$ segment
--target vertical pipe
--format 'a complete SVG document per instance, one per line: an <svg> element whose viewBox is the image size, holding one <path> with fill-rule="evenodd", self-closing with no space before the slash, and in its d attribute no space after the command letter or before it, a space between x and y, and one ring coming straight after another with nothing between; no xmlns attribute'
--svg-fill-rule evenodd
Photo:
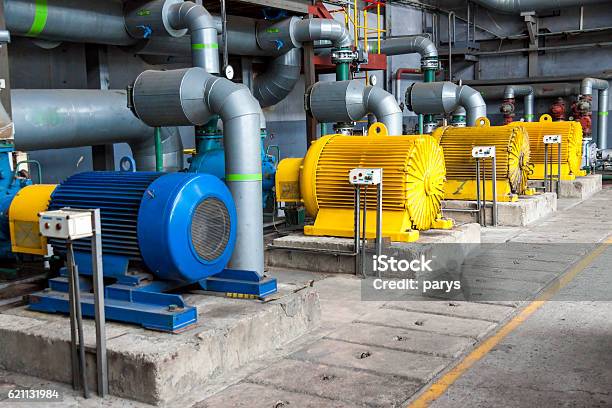
<svg viewBox="0 0 612 408"><path fill-rule="evenodd" d="M492 173L493 193L493 197L492 220L493 227L497 226L498 213L497 210L497 184L496 163L497 165L496 158L496 153L492 158Z"/></svg>
<svg viewBox="0 0 612 408"><path fill-rule="evenodd" d="M451 31L452 27L451 23L454 19L455 13L451 11L448 14L448 68L448 80L452 82L452 42ZM454 29L453 31L453 37L454 35Z"/></svg>
<svg viewBox="0 0 612 408"><path fill-rule="evenodd" d="M163 171L163 153L161 139L161 128L156 126L154 130L155 146L155 167L157 172Z"/></svg>
<svg viewBox="0 0 612 408"><path fill-rule="evenodd" d="M598 144L600 149L607 149L608 123L608 89L600 89L598 93Z"/></svg>
<svg viewBox="0 0 612 408"><path fill-rule="evenodd" d="M359 257L360 249L360 210L361 212L360 203L360 194L361 194L359 185L355 185L354 212L355 223L354 228L354 248L355 260L354 265L355 271L355 275L357 275L359 271L360 255Z"/></svg>
<svg viewBox="0 0 612 408"><path fill-rule="evenodd" d="M365 255L366 251L367 233L366 215L367 213L367 186L364 187L363 208L362 230L361 251L361 261L360 263L361 273L364 278L366 277L365 268Z"/></svg>
<svg viewBox="0 0 612 408"><path fill-rule="evenodd" d="M103 398L108 394L108 364L107 359L105 319L104 292L102 248L101 227L100 209L94 209L91 214L94 228L94 234L91 239L92 261L93 280L94 292L94 303L96 334L96 359L98 395Z"/></svg>

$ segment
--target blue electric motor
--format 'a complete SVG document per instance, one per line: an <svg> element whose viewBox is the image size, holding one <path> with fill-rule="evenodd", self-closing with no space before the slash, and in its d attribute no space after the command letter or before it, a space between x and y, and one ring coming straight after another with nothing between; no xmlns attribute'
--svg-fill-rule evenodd
<svg viewBox="0 0 612 408"><path fill-rule="evenodd" d="M108 319L137 323L159 330L176 331L196 321L196 309L185 305L180 296L163 292L193 283L200 282L223 271L232 255L236 237L236 209L230 192L223 182L209 174L137 172L86 172L72 176L58 186L52 195L49 210L55 210L68 207L78 209L101 209L103 263L105 280L115 283L106 286L106 311ZM65 299L67 288L66 270L63 276L50 280L50 290L31 295L29 308L40 311L67 313L69 306ZM73 242L75 264L78 264L80 276L92 276L91 246L88 239ZM84 282L83 314L93 315L93 298L88 292L88 283ZM65 242L50 240L57 253L65 252Z"/></svg>

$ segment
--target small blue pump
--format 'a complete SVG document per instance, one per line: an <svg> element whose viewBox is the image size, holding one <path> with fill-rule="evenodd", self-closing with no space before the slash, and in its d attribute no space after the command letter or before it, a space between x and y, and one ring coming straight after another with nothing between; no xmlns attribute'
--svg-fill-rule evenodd
<svg viewBox="0 0 612 408"><path fill-rule="evenodd" d="M206 173L214 175L222 180L225 180L225 154L223 144L223 136L217 127L218 117L214 117L206 126L196 128L196 154L190 159L190 166L188 171L194 173ZM267 134L262 130L261 139L262 182L262 201L264 208L270 208L274 206L274 198L273 191L275 183L276 168L278 164L280 153L278 146L272 144L266 149L264 143ZM270 150L275 150L276 155L270 154Z"/></svg>
<svg viewBox="0 0 612 408"><path fill-rule="evenodd" d="M106 313L107 319L140 324L146 328L176 332L197 321L197 308L186 305L180 295L165 292L193 284L207 290L237 292L232 285L242 287L249 282L248 272L228 270L226 266L232 254L236 238L236 209L230 192L223 182L210 174L138 172L86 172L71 176L52 193L49 211L68 207L82 209L99 208L101 213L103 261L105 288ZM59 278L50 279L48 290L30 295L30 309L39 311L68 313L69 308L67 297L68 287L67 272L64 267ZM74 257L81 279L83 315L94 316L93 296L90 292L91 286L92 266L90 239L73 241ZM262 297L276 291L276 280L269 279L255 284L255 297ZM65 242L49 240L57 253L65 252Z"/></svg>
<svg viewBox="0 0 612 408"><path fill-rule="evenodd" d="M32 180L28 177L18 177L18 172L13 167L13 154L14 148L12 144L8 143L0 143L0 260L15 260L15 255L11 250L11 244L9 226L8 211L11 203L15 195L24 187L32 184Z"/></svg>

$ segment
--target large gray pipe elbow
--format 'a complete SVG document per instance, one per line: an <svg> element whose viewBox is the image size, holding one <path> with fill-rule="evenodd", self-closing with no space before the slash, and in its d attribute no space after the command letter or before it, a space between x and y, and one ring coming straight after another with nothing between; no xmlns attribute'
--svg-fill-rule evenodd
<svg viewBox="0 0 612 408"><path fill-rule="evenodd" d="M467 112L467 117L466 119L469 126L475 126L477 121L481 117L486 117L487 115L486 104L480 92L466 85L462 85L457 88L456 95L456 102L458 106L463 106Z"/></svg>
<svg viewBox="0 0 612 408"><path fill-rule="evenodd" d="M608 109L608 94L609 84L607 80L605 80L594 78L584 78L581 84L581 94L587 96L592 96L593 90L598 89L598 101L597 144L600 149L607 149Z"/></svg>
<svg viewBox="0 0 612 408"><path fill-rule="evenodd" d="M141 119L150 126L174 126L183 124L204 125L213 114L218 114L223 122L224 136L226 183L232 193L236 205L238 218L237 234L238 238L229 266L233 269L254 271L261 276L264 268L263 243L262 177L261 172L260 129L261 109L258 103L245 86L210 74L200 68L192 68L168 71L146 71L139 75L134 84L133 99L134 110Z"/></svg>
<svg viewBox="0 0 612 408"><path fill-rule="evenodd" d="M473 88L465 85L459 86L451 82L433 82L431 83L414 83L406 92L406 104L409 110L421 114L447 114L453 112L457 107L462 106L467 110L467 122L468 126L474 126L479 117L486 117L486 104L481 94Z"/></svg>
<svg viewBox="0 0 612 408"><path fill-rule="evenodd" d="M388 92L381 88L371 86L365 88L363 100L365 109L369 113L373 113L376 117L377 121L381 122L386 125L389 135L402 135L402 129L403 115L394 96Z"/></svg>
<svg viewBox="0 0 612 408"><path fill-rule="evenodd" d="M313 18L311 19L303 19L298 21L292 25L292 36L296 41L303 42L310 42L320 40L330 40L335 48L350 48L353 44L348 30L344 25L333 19L327 19Z"/></svg>
<svg viewBox="0 0 612 408"><path fill-rule="evenodd" d="M219 56L217 36L217 25L215 21L208 11L201 5L188 1L174 4L169 8L168 21L174 29L188 29L191 36L191 42L193 65L204 69L210 73L217 74L220 72L219 63Z"/></svg>
<svg viewBox="0 0 612 408"><path fill-rule="evenodd" d="M129 144L139 170L154 170L154 129L146 125L132 114L126 104L127 97L125 90L34 90L12 89L11 94L15 132L15 145L18 150L26 151L90 146L125 142ZM174 171L183 169L183 150L178 129L162 129L162 141L165 171Z"/></svg>
<svg viewBox="0 0 612 408"><path fill-rule="evenodd" d="M369 113L376 115L378 121L382 122L387 127L389 135L402 135L402 116L401 111L394 96L380 88L368 87L360 80L351 80L349 81L325 82L317 82L308 89L305 96L305 103L307 111L318 121L323 123L342 122L351 122L359 120Z"/></svg>
<svg viewBox="0 0 612 408"><path fill-rule="evenodd" d="M534 118L534 111L535 95L534 88L529 85L508 85L504 90L504 99L515 99L516 96L524 96L524 117L527 122L533 122Z"/></svg>
<svg viewBox="0 0 612 408"><path fill-rule="evenodd" d="M513 13L517 14L524 11L550 10L553 9L569 7L577 7L591 4L604 3L606 0L585 0L581 1L571 0L474 0L477 4L500 13Z"/></svg>
<svg viewBox="0 0 612 408"><path fill-rule="evenodd" d="M260 74L254 79L253 86L253 95L259 102L262 108L274 105L287 97L288 94L292 91L300 77L301 67L301 49L292 49L286 53L271 60L265 72Z"/></svg>
<svg viewBox="0 0 612 408"><path fill-rule="evenodd" d="M427 36L419 35L413 35L411 36L407 36L381 40L380 51L381 53L389 56L416 53L420 54L422 58L438 58L438 51L435 45ZM377 40L369 40L368 45L369 51L378 50L378 44Z"/></svg>

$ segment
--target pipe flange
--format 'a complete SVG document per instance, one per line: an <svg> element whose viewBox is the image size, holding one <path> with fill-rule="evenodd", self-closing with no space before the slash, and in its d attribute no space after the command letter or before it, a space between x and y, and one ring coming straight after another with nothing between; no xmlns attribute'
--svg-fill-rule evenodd
<svg viewBox="0 0 612 408"><path fill-rule="evenodd" d="M333 128L335 133L338 134L345 135L349 135L349 136L354 134L354 123L349 123L342 122L334 124Z"/></svg>
<svg viewBox="0 0 612 408"><path fill-rule="evenodd" d="M431 134L437 127L437 123L433 122L427 122L429 123L424 123L423 128L423 133L426 134Z"/></svg>
<svg viewBox="0 0 612 408"><path fill-rule="evenodd" d="M437 57L432 57L434 58L429 57L431 58L422 58L421 61L421 69L424 70L438 70L439 68L439 61Z"/></svg>
<svg viewBox="0 0 612 408"><path fill-rule="evenodd" d="M334 49L331 53L331 59L332 63L336 64L345 63L351 63L358 59L358 53L350 49Z"/></svg>

